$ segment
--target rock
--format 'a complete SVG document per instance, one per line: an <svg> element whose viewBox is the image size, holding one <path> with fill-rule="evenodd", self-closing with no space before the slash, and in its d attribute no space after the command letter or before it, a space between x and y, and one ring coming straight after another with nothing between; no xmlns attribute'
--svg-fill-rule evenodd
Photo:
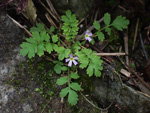
<svg viewBox="0 0 150 113"><path fill-rule="evenodd" d="M25 103L23 105L23 111L24 109L23 113L29 113L33 111L33 110L29 104Z"/></svg>
<svg viewBox="0 0 150 113"><path fill-rule="evenodd" d="M0 16L0 61L5 61L6 59L7 58L3 56L7 55L5 54L9 52L16 47L19 46L20 42L21 43L23 36L24 33L20 31L23 31L15 25L7 16L7 15L6 11L2 10L1 9ZM9 56L8 54L7 56Z"/></svg>
<svg viewBox="0 0 150 113"><path fill-rule="evenodd" d="M74 13L76 14L79 19L81 19L88 15L93 6L94 0L52 0L52 2L56 10L57 11L59 11L57 12L61 14L59 15L65 14L65 11L69 9Z"/></svg>
<svg viewBox="0 0 150 113"><path fill-rule="evenodd" d="M95 93L94 97L99 104L103 104L102 105L107 107L114 99L114 105L112 108L115 112L124 113L150 113L150 97L145 95L144 94L144 93L138 91L124 84L121 84L120 79L119 81L118 75L113 74L113 71L110 66L106 66L105 64L104 68L105 74L106 74L104 78L97 79L94 81ZM113 79L112 81L112 77L113 75Z"/></svg>
<svg viewBox="0 0 150 113"><path fill-rule="evenodd" d="M0 85L0 93L1 91L0 96L0 108L3 106L5 106L8 100L8 96L13 93L14 89L12 86L6 85Z"/></svg>

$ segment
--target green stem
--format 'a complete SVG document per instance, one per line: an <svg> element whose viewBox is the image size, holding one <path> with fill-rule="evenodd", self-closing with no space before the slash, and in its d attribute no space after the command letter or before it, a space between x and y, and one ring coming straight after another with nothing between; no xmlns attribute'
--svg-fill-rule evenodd
<svg viewBox="0 0 150 113"><path fill-rule="evenodd" d="M68 85L70 91L70 75L69 77L70 72L70 67L68 67L68 78L69 78Z"/></svg>
<svg viewBox="0 0 150 113"><path fill-rule="evenodd" d="M111 25L111 24L107 26L106 26L99 30L100 31L101 31L113 25Z"/></svg>
<svg viewBox="0 0 150 113"><path fill-rule="evenodd" d="M59 41L67 48L68 48L66 44L58 37Z"/></svg>

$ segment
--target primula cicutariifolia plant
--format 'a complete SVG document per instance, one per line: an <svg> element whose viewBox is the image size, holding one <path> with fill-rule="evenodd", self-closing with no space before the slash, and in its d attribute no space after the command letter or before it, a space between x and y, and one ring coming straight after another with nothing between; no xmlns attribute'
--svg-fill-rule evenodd
<svg viewBox="0 0 150 113"><path fill-rule="evenodd" d="M21 43L21 49L20 53L24 56L28 55L29 59L35 56L36 54L41 57L45 52L49 53L49 56L54 65L54 71L58 74L64 74L65 75L56 80L58 85L65 85L66 87L62 89L60 93L60 97L64 97L68 96L68 102L72 105L76 105L78 100L78 94L77 92L81 90L81 86L76 80L80 78L80 74L79 76L78 71L79 68L84 69L86 69L86 71L89 76L89 77L94 76L99 77L101 76L101 72L103 69L102 65L103 61L100 57L96 55L96 52L86 48L83 42L87 41L90 43L94 44L94 40L92 32L87 29L85 33L84 37L80 38L83 40L75 40L75 38L78 33L78 21L75 14L72 14L70 10L66 10L66 15L62 16L63 25L57 32L53 26L48 30L41 24L39 23L35 26L37 27L32 27L30 31L32 33L32 37L26 39L26 42ZM127 28L127 26L129 22L126 18L122 16L118 16L113 22L111 22L111 18L109 13L104 14L104 23L105 25L102 29L98 21L94 21L93 25L96 30L97 31L93 34L97 36L98 40L103 41L105 38L105 34L101 31L105 30L105 31L109 36L111 33L111 28L113 27L120 31ZM62 30L64 37L60 37L63 35L57 35L58 31L60 34L60 30ZM55 30L55 35L54 33Z"/></svg>

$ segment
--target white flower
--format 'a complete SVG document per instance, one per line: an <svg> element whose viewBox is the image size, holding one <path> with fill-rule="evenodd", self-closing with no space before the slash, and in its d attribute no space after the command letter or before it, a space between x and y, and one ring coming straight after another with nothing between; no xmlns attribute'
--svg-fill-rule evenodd
<svg viewBox="0 0 150 113"><path fill-rule="evenodd" d="M90 34L88 29L85 34L85 40L88 40L89 42L93 40L89 37L93 35L91 32Z"/></svg>
<svg viewBox="0 0 150 113"><path fill-rule="evenodd" d="M75 60L78 60L78 57L77 56L73 57L72 53L70 56L69 54L70 58L65 59L65 62L68 62L69 60L68 66L71 67L72 66L72 62L75 64L73 65L77 65L79 63Z"/></svg>

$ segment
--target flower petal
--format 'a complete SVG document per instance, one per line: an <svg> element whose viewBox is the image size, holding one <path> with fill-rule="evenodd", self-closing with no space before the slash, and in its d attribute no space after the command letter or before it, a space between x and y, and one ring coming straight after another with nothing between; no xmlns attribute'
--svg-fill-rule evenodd
<svg viewBox="0 0 150 113"><path fill-rule="evenodd" d="M74 65L77 65L78 64L74 59L73 61Z"/></svg>
<svg viewBox="0 0 150 113"><path fill-rule="evenodd" d="M85 37L85 40L88 40L89 37Z"/></svg>
<svg viewBox="0 0 150 113"><path fill-rule="evenodd" d="M89 34L89 30L88 31L87 29L86 34Z"/></svg>
<svg viewBox="0 0 150 113"><path fill-rule="evenodd" d="M73 57L73 55L71 54L68 56Z"/></svg>
<svg viewBox="0 0 150 113"><path fill-rule="evenodd" d="M89 36L87 39L89 42L92 41L92 40Z"/></svg>
<svg viewBox="0 0 150 113"><path fill-rule="evenodd" d="M64 62L67 62L71 59L68 58L64 60L66 61Z"/></svg>
<svg viewBox="0 0 150 113"><path fill-rule="evenodd" d="M78 60L78 57L76 56L75 55L74 59Z"/></svg>
<svg viewBox="0 0 150 113"><path fill-rule="evenodd" d="M90 33L87 35L91 36L94 34Z"/></svg>
<svg viewBox="0 0 150 113"><path fill-rule="evenodd" d="M69 61L68 66L71 67L72 65L72 61Z"/></svg>

